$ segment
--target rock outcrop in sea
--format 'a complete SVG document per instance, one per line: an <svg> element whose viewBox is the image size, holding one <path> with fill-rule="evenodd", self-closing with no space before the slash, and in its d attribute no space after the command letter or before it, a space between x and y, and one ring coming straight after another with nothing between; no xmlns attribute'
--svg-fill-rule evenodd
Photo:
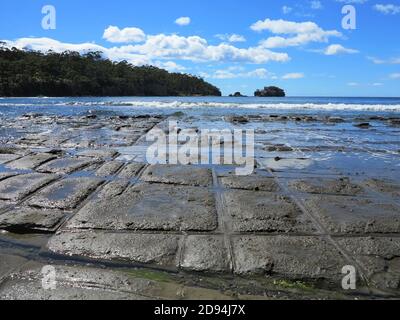
<svg viewBox="0 0 400 320"><path fill-rule="evenodd" d="M270 86L268 87L264 87L264 89L260 90L256 90L254 94L257 97L285 97L286 95L284 90L278 87L274 86Z"/></svg>

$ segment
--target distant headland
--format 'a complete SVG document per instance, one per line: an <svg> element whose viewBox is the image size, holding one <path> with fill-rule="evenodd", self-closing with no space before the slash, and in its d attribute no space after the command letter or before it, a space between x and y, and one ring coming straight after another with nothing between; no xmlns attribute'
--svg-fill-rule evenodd
<svg viewBox="0 0 400 320"><path fill-rule="evenodd" d="M11 97L51 96L55 97L68 96L207 96L221 96L221 92L218 88L198 77L188 74L174 73L152 66L134 66L125 61L119 62L114 62L103 58L101 52L92 52L82 55L76 52L65 52L61 53L49 52L45 54L40 52L20 50L16 48L10 49L0 45L0 96Z"/></svg>

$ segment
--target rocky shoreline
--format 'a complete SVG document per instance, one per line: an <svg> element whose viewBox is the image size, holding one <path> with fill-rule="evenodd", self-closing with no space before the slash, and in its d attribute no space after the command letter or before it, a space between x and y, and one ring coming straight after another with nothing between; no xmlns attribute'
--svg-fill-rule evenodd
<svg viewBox="0 0 400 320"><path fill-rule="evenodd" d="M396 168L385 165L384 161L398 161L399 154L387 148L384 141L363 145L346 139L346 132L361 136L383 127L392 129L393 144L400 148L398 137L398 118L384 116L346 119L333 116L296 115L233 116L206 120L238 128L254 127L256 135L256 168L251 176L236 176L232 165L148 165L144 154L149 143L143 137L155 127L164 128L169 120L174 119L184 128L198 129L203 120L186 116L144 115L139 116L109 115L94 112L83 116L28 114L15 118L1 117L0 179L0 299L66 299L70 298L161 299L197 299L208 298L225 299L360 298L399 297L400 275L400 181ZM357 269L357 289L349 292L341 288L342 268L348 264ZM49 265L56 269L57 290L45 290L42 286L42 267ZM372 158L377 154L383 166L370 167L344 157ZM343 136L336 140L322 136L321 128L326 135L336 126L343 126ZM315 130L320 136L302 136L298 132ZM326 160L327 154L335 160Z"/></svg>

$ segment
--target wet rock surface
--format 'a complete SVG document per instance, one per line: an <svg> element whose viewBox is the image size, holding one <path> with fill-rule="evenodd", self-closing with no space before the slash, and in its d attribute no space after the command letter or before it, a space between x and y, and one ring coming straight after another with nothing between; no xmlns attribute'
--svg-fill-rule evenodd
<svg viewBox="0 0 400 320"><path fill-rule="evenodd" d="M42 187L58 178L56 175L51 175L39 173L31 173L27 174L24 174L11 177L0 182L0 199L13 201L17 201L21 200L25 197Z"/></svg>
<svg viewBox="0 0 400 320"><path fill-rule="evenodd" d="M45 164L41 166L37 169L38 172L49 173L59 173L66 174L71 173L87 166L94 163L93 159L87 158L64 158L60 159L54 160Z"/></svg>
<svg viewBox="0 0 400 320"><path fill-rule="evenodd" d="M43 163L56 158L55 156L47 153L42 153L44 154L38 154L26 156L24 157L7 164L6 166L9 168L22 170L33 169L37 167Z"/></svg>
<svg viewBox="0 0 400 320"><path fill-rule="evenodd" d="M278 274L286 278L299 279L324 279L333 283L340 280L342 276L340 272L341 268L346 264L345 260L339 252L329 243L324 238L318 237L284 236L280 235L275 237L267 236L263 237L249 236L235 237L233 243L234 252L236 259L236 263L235 272L241 274L255 273L268 274Z"/></svg>
<svg viewBox="0 0 400 320"><path fill-rule="evenodd" d="M400 207L393 203L387 202L381 202L373 198L363 198L335 196L328 196L323 195L319 196L311 196L306 201L306 205L318 216L320 220L330 232L335 233L353 234L384 233L396 233L400 232Z"/></svg>
<svg viewBox="0 0 400 320"><path fill-rule="evenodd" d="M87 114L64 116L29 114L16 118L0 118L1 124L15 136L1 137L0 158L0 299L85 299L256 298L331 297L352 298L360 293L362 297L399 297L400 269L400 176L398 169L400 142L395 119L384 115L358 118L330 115L292 114L230 115L189 117L183 113L169 118L155 114L135 116L122 115L95 110ZM145 156L149 144L144 135L154 127L167 128L167 120L178 118L180 126L190 128L194 135L207 123L213 127L254 128L256 171L248 176L237 176L233 165L149 165ZM341 289L342 267L354 264L358 278L357 291L350 294ZM58 286L54 291L43 290L41 282L44 261L57 269ZM391 130L383 140L380 132L383 127ZM213 147L225 147L219 140ZM128 270L128 274L119 270L122 266ZM161 270L154 275L152 269Z"/></svg>
<svg viewBox="0 0 400 320"><path fill-rule="evenodd" d="M153 165L145 169L147 170L143 173L142 180L149 182L154 182L172 184L183 185L200 186L209 187L212 183L212 175L210 170L206 168L200 168L192 166L170 165Z"/></svg>
<svg viewBox="0 0 400 320"><path fill-rule="evenodd" d="M305 233L313 233L315 230L310 220L303 213L297 205L289 198L280 194L264 192L236 191L227 191L224 195L227 211L232 220L232 227L234 231L252 232L256 231L277 232L281 232L286 233L290 232Z"/></svg>
<svg viewBox="0 0 400 320"><path fill-rule="evenodd" d="M93 178L68 178L57 182L47 187L40 191L27 201L30 206L53 209L73 209L93 192L102 182L102 180Z"/></svg>
<svg viewBox="0 0 400 320"><path fill-rule="evenodd" d="M172 230L177 231L184 230L201 231L214 230L217 226L217 218L215 208L213 195L208 189L199 187L188 187L158 184L141 183L130 187L121 194L114 197L107 197L104 199L94 199L81 209L67 225L68 228L87 228L121 230Z"/></svg>
<svg viewBox="0 0 400 320"><path fill-rule="evenodd" d="M275 192L280 191L280 188L276 181L272 177L268 177L257 175L241 176L229 175L221 178L221 182L224 187L234 189L240 189L258 191L262 191Z"/></svg>
<svg viewBox="0 0 400 320"><path fill-rule="evenodd" d="M338 243L344 247L349 252L356 257L371 282L373 286L383 289L397 290L400 289L400 239L391 237L355 237L353 238L339 238Z"/></svg>
<svg viewBox="0 0 400 320"><path fill-rule="evenodd" d="M184 270L214 272L229 272L231 268L228 256L228 251L225 245L225 239L221 236L214 236L192 235L185 240L182 261L180 265Z"/></svg>
<svg viewBox="0 0 400 320"><path fill-rule="evenodd" d="M171 268L176 268L176 255L178 247L178 241L179 237L160 234L146 234L124 233L100 232L79 232L75 233L61 233L51 238L48 244L48 248L52 251L66 255L84 256L104 260L128 261L133 263L137 263L155 265L160 265Z"/></svg>
<svg viewBox="0 0 400 320"><path fill-rule="evenodd" d="M50 232L55 230L57 226L66 215L61 211L51 210L47 210L22 207L24 208L15 208L8 210L5 214L0 215L0 228L3 229L15 232L43 232L45 231Z"/></svg>
<svg viewBox="0 0 400 320"><path fill-rule="evenodd" d="M289 185L297 191L309 193L322 194L354 195L361 194L363 191L362 187L356 184L351 182L349 178L345 177L344 178L332 179L316 178L297 180L291 181Z"/></svg>

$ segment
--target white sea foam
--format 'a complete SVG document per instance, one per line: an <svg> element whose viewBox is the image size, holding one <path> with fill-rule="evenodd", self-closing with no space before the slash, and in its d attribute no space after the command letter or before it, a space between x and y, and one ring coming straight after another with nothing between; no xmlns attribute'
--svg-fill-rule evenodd
<svg viewBox="0 0 400 320"><path fill-rule="evenodd" d="M315 104L317 103L241 103L219 102L198 102L176 101L144 101L136 100L134 101L78 101L60 102L48 103L52 106L93 107L99 106L100 107L125 107L159 109L179 109L216 108L220 109L224 108L235 109L248 109L301 110L333 110L366 111L377 111L400 112L400 104L361 104L339 103ZM1 102L0 106L19 107L31 106L33 104L25 103L17 103Z"/></svg>
<svg viewBox="0 0 400 320"><path fill-rule="evenodd" d="M218 102L196 102L174 101L129 101L111 102L82 102L68 103L68 105L79 106L116 106L141 108L164 109L185 109L208 108L218 108L241 109L294 109L333 110L378 111L400 111L400 104L390 104L386 105L382 104L356 104L334 103L323 104L305 103L240 103Z"/></svg>

